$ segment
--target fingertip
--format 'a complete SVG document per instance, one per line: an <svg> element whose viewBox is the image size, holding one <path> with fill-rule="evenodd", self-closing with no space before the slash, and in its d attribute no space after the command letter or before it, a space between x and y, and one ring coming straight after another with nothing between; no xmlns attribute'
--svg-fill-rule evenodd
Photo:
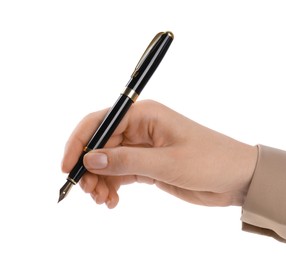
<svg viewBox="0 0 286 260"><path fill-rule="evenodd" d="M91 193L90 194L91 198L93 199L95 203L97 203L97 199L98 195L94 192L93 192Z"/></svg>
<svg viewBox="0 0 286 260"><path fill-rule="evenodd" d="M112 203L111 200L107 200L106 205L109 209L115 208L114 207Z"/></svg>
<svg viewBox="0 0 286 260"><path fill-rule="evenodd" d="M81 154L83 149L83 145L80 140L77 139L72 136L71 136L67 143L66 143L62 159L61 164L61 166L62 172L67 173L69 173L72 169L78 160Z"/></svg>
<svg viewBox="0 0 286 260"><path fill-rule="evenodd" d="M63 154L63 156L61 162L61 169L63 173L68 173L70 169L69 170L67 160L66 156L67 158L66 153L66 148Z"/></svg>
<svg viewBox="0 0 286 260"><path fill-rule="evenodd" d="M108 181L107 180L107 185L109 189L109 192L108 197L106 202L106 206L110 209L112 209L116 207L119 201L119 196L114 186Z"/></svg>
<svg viewBox="0 0 286 260"><path fill-rule="evenodd" d="M64 173L68 173L69 171L69 170L65 162L65 158L63 158L61 162L61 171Z"/></svg>
<svg viewBox="0 0 286 260"><path fill-rule="evenodd" d="M119 197L117 193L115 194L114 194L108 198L107 202L106 200L106 205L109 209L113 209L114 208L118 205L119 199Z"/></svg>

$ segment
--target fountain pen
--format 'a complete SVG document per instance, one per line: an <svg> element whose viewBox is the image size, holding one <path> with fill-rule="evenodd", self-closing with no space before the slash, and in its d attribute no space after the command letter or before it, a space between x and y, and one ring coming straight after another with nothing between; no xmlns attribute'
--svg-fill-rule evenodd
<svg viewBox="0 0 286 260"><path fill-rule="evenodd" d="M173 40L174 36L171 32L167 31L168 32L161 32L156 35L150 43L140 59L126 86L113 106L107 113L107 114L89 141L84 148L77 162L69 174L65 183L60 190L58 202L64 199L70 190L72 186L77 184L86 171L83 161L85 154L94 149L98 149L103 148L106 143L113 133L130 107L134 103L145 86L162 60Z"/></svg>

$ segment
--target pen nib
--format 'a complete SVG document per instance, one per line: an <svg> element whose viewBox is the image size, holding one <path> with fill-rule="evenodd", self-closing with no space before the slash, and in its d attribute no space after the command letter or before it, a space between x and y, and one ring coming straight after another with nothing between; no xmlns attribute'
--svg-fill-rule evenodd
<svg viewBox="0 0 286 260"><path fill-rule="evenodd" d="M59 195L58 203L65 198L68 193L70 190L73 184L72 182L68 181L67 180L65 184L64 184L60 190Z"/></svg>

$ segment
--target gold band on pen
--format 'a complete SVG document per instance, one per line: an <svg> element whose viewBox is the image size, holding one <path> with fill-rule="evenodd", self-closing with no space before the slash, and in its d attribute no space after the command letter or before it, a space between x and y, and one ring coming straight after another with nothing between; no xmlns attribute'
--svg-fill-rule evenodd
<svg viewBox="0 0 286 260"><path fill-rule="evenodd" d="M128 97L134 102L135 102L139 95L132 89L128 87L126 87L122 93L120 93Z"/></svg>
<svg viewBox="0 0 286 260"><path fill-rule="evenodd" d="M87 147L84 147L83 151L85 152L89 152L93 149L90 149L90 148L86 146Z"/></svg>
<svg viewBox="0 0 286 260"><path fill-rule="evenodd" d="M77 184L73 179L68 177L67 180L74 184L75 186Z"/></svg>

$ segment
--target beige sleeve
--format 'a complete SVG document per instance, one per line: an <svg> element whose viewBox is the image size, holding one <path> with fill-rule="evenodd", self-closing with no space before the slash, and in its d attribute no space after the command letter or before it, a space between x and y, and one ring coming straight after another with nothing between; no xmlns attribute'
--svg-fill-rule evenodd
<svg viewBox="0 0 286 260"><path fill-rule="evenodd" d="M269 234L269 230L274 232L282 239L280 240L286 239L286 151L280 150L266 146L258 145L259 153L257 164L249 189L245 202L242 208L242 215L241 220L245 225L244 230L254 230L259 233Z"/></svg>

